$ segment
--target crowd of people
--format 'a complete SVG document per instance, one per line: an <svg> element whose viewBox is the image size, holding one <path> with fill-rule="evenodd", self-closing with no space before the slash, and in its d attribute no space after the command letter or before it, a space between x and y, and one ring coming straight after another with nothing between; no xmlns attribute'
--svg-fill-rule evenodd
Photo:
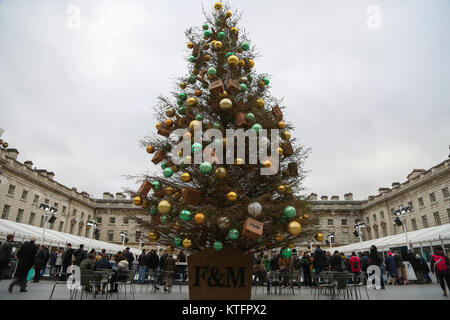
<svg viewBox="0 0 450 320"><path fill-rule="evenodd" d="M319 244L313 253L306 250L300 258L296 249L292 249L292 257L284 258L280 252L272 251L270 255L266 253L262 253L254 257L254 274L256 282L263 283L268 279L273 271L280 271L281 288L288 286L290 274L297 274L299 278L295 281L298 285L311 286L317 285L318 275L324 271L347 272L352 273L355 278L361 279L366 283L368 267L372 265L380 266L381 274L381 289L385 289L385 277L387 285L408 285L409 282L403 258L399 251L388 252L385 260L378 251L376 246L371 247L369 254L352 252L350 256L336 250L332 253L321 249ZM435 274L445 296L447 296L446 284L450 289L450 260L444 253L442 248L438 246L431 258L431 268L422 256L408 249L407 260L411 265L415 274L418 284L431 283L430 272ZM267 281L267 293L270 294L271 281Z"/></svg>

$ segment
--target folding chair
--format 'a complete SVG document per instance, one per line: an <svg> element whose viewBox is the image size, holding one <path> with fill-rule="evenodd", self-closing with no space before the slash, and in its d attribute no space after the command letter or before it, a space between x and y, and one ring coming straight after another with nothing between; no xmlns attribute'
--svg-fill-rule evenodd
<svg viewBox="0 0 450 320"><path fill-rule="evenodd" d="M125 300L126 298L126 289L128 285L133 296L133 301L135 298L134 294L135 292L135 288L134 279L136 274L136 270L131 270L126 273L120 274L121 277L125 276L124 280L119 280L113 284L118 284L117 300L119 300L120 293L122 288L124 289L125 295Z"/></svg>

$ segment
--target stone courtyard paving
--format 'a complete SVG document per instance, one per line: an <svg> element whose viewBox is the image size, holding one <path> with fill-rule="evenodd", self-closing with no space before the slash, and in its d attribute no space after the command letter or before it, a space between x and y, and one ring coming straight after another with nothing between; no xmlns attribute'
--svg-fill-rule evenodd
<svg viewBox="0 0 450 320"><path fill-rule="evenodd" d="M389 286L384 290L369 290L369 295L371 300L450 300L450 297L444 297L438 284L433 284L426 285ZM48 300L53 286L54 282L45 280L38 283L29 283L27 288L29 292L19 293L19 287L15 285L13 293L9 293L7 290L10 280L4 280L0 282L0 300ZM141 294L141 289L139 285L136 286L135 300L188 300L189 296L187 286L182 286L182 292L180 293L179 286L174 286L172 293L157 292L153 294L144 287ZM299 295L296 289L294 295L290 294L276 295L267 295L261 292L261 288L258 288L258 295L252 294L252 300L313 300L313 296L310 288L302 288ZM69 296L68 289L63 285L58 285L56 289L52 300L68 300ZM113 294L111 301L117 300L117 294ZM104 299L105 295L98 295L96 299ZM127 300L131 300L132 296L127 292ZM125 300L125 296L121 293L120 300ZM92 299L92 295L88 295L88 299ZM321 295L321 300L326 299Z"/></svg>

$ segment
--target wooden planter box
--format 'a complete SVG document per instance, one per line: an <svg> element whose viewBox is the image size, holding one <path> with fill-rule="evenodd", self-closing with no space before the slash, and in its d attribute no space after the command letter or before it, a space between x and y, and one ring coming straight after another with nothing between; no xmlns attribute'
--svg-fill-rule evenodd
<svg viewBox="0 0 450 320"><path fill-rule="evenodd" d="M251 255L245 254L240 250L228 247L224 247L222 251L216 251L212 248L194 254L188 257L189 296L191 300L251 300L251 291L253 268L253 260Z"/></svg>

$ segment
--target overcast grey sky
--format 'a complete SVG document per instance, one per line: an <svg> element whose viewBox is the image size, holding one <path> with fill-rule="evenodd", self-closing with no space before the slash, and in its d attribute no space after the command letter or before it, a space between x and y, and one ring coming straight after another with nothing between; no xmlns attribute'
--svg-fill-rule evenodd
<svg viewBox="0 0 450 320"><path fill-rule="evenodd" d="M256 62L257 71L271 73L272 94L285 98L286 116L297 128L293 135L313 150L306 167L310 172L305 184L309 192L331 196L354 192L355 198L363 199L395 181L403 182L413 168L428 168L448 158L450 139L450 2L446 0L421 1L407 0L372 1L362 0L291 0L275 1L249 0L230 2L245 12L241 23L262 55ZM171 79L185 74L187 50L184 32L186 27L203 25L200 1L91 0L0 0L0 127L6 128L3 138L20 151L19 161L32 160L35 166L55 172L57 181L99 197L105 191L116 193L123 187L135 187L122 175L143 173L153 167L149 156L138 147L138 140L155 129L152 108L159 94L167 94L172 86ZM374 4L381 10L378 30L375 11L366 11ZM76 23L77 7L80 11L79 30ZM215 1L205 1L204 5L208 10Z"/></svg>

